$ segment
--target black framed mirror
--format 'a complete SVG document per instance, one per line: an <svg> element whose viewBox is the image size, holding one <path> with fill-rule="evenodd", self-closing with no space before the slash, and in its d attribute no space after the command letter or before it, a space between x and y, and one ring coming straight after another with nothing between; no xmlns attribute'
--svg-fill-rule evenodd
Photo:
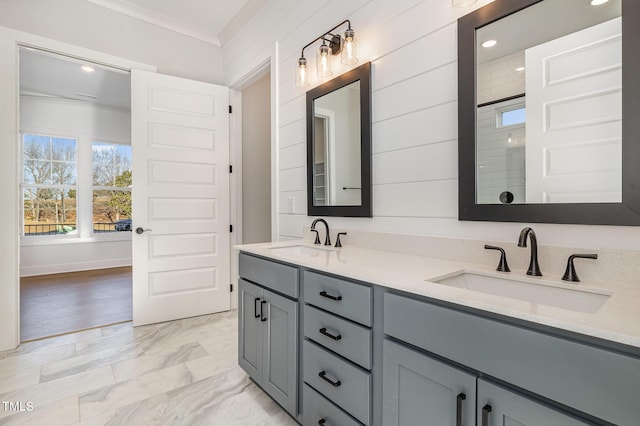
<svg viewBox="0 0 640 426"><path fill-rule="evenodd" d="M371 64L368 62L308 91L306 97L307 141L307 182L308 216L319 216L372 217L371 158Z"/></svg>
<svg viewBox="0 0 640 426"><path fill-rule="evenodd" d="M596 6L585 0L496 0L458 20L459 220L614 225L640 225L640 119L640 85L636 81L640 71L640 56L635 51L640 42L640 2L629 0L612 0ZM507 80L507 86L497 87L491 78ZM483 48L482 42L496 40ZM500 52L495 47L509 48Z"/></svg>

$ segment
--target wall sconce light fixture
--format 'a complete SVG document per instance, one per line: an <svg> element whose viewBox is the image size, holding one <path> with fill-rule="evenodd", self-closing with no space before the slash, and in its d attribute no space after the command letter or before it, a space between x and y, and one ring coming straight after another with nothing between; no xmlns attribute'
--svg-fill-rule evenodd
<svg viewBox="0 0 640 426"><path fill-rule="evenodd" d="M305 49L321 39L322 43L318 48L316 55L316 63L317 75L323 77L329 76L333 74L332 65L332 57L341 53L341 63L348 65L356 64L358 62L357 53L357 40L353 29L349 20L345 20L309 43L302 48L301 56L298 60L296 74L296 86L301 87L305 86L309 84L309 69L307 61L304 55ZM332 32L344 24L348 24L343 36Z"/></svg>

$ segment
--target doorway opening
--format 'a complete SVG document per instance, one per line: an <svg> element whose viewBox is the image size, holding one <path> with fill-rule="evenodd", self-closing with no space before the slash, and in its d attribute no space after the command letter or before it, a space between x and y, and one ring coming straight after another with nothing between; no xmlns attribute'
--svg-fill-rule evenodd
<svg viewBox="0 0 640 426"><path fill-rule="evenodd" d="M131 201L132 179L131 128L131 88L129 72L27 47L20 47L20 60L20 197L21 215L20 232L21 342L126 321L132 320L131 269Z"/></svg>
<svg viewBox="0 0 640 426"><path fill-rule="evenodd" d="M271 227L272 223L271 164L271 74L267 73L242 89L242 196L242 244L265 242L271 241L272 235Z"/></svg>

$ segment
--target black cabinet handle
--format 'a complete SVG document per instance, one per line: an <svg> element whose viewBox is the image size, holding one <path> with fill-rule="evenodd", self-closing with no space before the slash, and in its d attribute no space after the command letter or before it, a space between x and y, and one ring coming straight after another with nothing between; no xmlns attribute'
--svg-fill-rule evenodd
<svg viewBox="0 0 640 426"><path fill-rule="evenodd" d="M321 291L319 294L320 296L336 301L340 301L342 300L342 296L334 296L329 294L325 291Z"/></svg>
<svg viewBox="0 0 640 426"><path fill-rule="evenodd" d="M487 404L482 408L482 421L481 426L488 426L489 424L489 415L492 411L492 409L491 405Z"/></svg>
<svg viewBox="0 0 640 426"><path fill-rule="evenodd" d="M326 376L326 372L324 371L320 371L322 372L318 373L319 377L321 378L330 384L334 387L338 387L341 386L341 381L339 380L335 381L335 382L330 379L327 377Z"/></svg>
<svg viewBox="0 0 640 426"><path fill-rule="evenodd" d="M466 395L463 393L459 393L456 398L456 426L462 426L462 402L466 399Z"/></svg>
<svg viewBox="0 0 640 426"><path fill-rule="evenodd" d="M324 335L336 341L340 340L341 339L341 335L340 334L336 335L333 335L327 332L327 329L323 327L324 328L319 329L319 332Z"/></svg>
<svg viewBox="0 0 640 426"><path fill-rule="evenodd" d="M318 425L321 426L325 425L326 421L324 418L322 420L321 418L318 422Z"/></svg>
<svg viewBox="0 0 640 426"><path fill-rule="evenodd" d="M260 301L260 298L255 298L254 301L254 317L259 319L260 315L257 311L257 307L256 302Z"/></svg>
<svg viewBox="0 0 640 426"><path fill-rule="evenodd" d="M264 300L263 299L260 303L260 316L261 322L265 322L267 319L264 315L263 317L264 311L263 307L265 306L267 302Z"/></svg>

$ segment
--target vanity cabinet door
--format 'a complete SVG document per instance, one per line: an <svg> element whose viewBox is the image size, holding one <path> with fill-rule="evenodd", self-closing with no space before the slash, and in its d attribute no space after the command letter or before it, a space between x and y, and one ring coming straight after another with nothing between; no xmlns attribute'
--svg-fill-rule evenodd
<svg viewBox="0 0 640 426"><path fill-rule="evenodd" d="M264 289L264 298L266 302L263 307L262 319L263 329L262 345L263 353L262 387L270 396L291 413L296 413L298 379L297 374L298 347L297 343L298 329L298 303Z"/></svg>
<svg viewBox="0 0 640 426"><path fill-rule="evenodd" d="M424 354L389 340L384 340L383 382L383 425L389 426L430 425L455 426L475 426L476 376L436 360Z"/></svg>
<svg viewBox="0 0 640 426"><path fill-rule="evenodd" d="M298 386L297 368L298 364L298 303L243 280L239 279L239 366L277 402L293 415L297 414Z"/></svg>
<svg viewBox="0 0 640 426"><path fill-rule="evenodd" d="M263 289L240 278L238 291L239 303L239 331L239 364L255 382L260 383L262 375L262 358L263 354L262 345L263 328L260 319L260 303L263 299Z"/></svg>
<svg viewBox="0 0 640 426"><path fill-rule="evenodd" d="M555 410L528 398L493 384L482 379L478 379L478 397L477 412L478 426L501 426L505 425L524 426L570 426L587 425L591 423L585 423L566 414Z"/></svg>

